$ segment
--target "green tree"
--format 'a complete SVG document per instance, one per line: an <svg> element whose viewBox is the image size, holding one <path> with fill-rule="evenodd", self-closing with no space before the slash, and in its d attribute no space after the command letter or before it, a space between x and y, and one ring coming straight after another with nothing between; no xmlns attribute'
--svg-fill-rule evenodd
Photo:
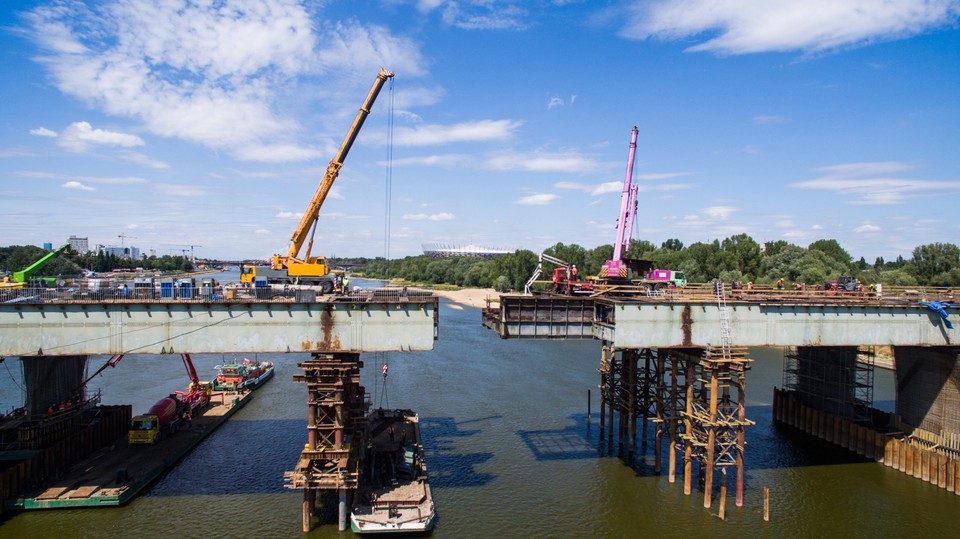
<svg viewBox="0 0 960 539"><path fill-rule="evenodd" d="M850 268L852 257L847 251L842 248L836 240L830 240L822 239L814 242L808 246L808 250L816 250L822 252L831 258L843 264L845 268Z"/></svg>
<svg viewBox="0 0 960 539"><path fill-rule="evenodd" d="M755 277L759 274L762 256L762 252L759 244L746 234L740 234L729 237L720 244L723 251L731 254L736 265L736 270L743 276ZM723 268L727 271L735 268Z"/></svg>
<svg viewBox="0 0 960 539"><path fill-rule="evenodd" d="M934 243L919 246L914 248L911 263L913 272L921 283L926 283L932 280L937 275L949 272L955 268L960 267L960 247L950 243Z"/></svg>
<svg viewBox="0 0 960 539"><path fill-rule="evenodd" d="M673 238L665 241L661 244L661 248L663 249L675 251L681 251L684 246L682 242L678 239Z"/></svg>

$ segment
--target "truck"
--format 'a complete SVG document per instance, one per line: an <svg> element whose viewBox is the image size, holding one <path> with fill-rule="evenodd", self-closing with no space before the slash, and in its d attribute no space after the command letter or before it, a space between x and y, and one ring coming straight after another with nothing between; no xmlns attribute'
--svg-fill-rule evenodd
<svg viewBox="0 0 960 539"><path fill-rule="evenodd" d="M628 251L628 243L632 236L632 228L638 205L638 186L632 183L633 170L636 154L638 127L633 126L620 208L617 221L617 232L613 257L602 265L597 281L602 284L639 286L645 288L647 292L659 291L671 287L686 287L687 281L683 272L667 269L656 269L651 261L627 258L623 255Z"/></svg>
<svg viewBox="0 0 960 539"><path fill-rule="evenodd" d="M131 419L128 434L128 443L132 445L141 444L155 444L164 438L177 432L182 422L188 423L209 403L212 387L209 382L201 383L190 358L189 354L181 354L182 359L191 379L186 392L176 391L159 400L144 414L135 416Z"/></svg>
<svg viewBox="0 0 960 539"><path fill-rule="evenodd" d="M538 265L526 283L524 289L525 294L531 294L531 287L542 274L544 261L556 266L552 273L552 283L554 293L568 295L593 293L593 282L589 280L584 280L580 278L575 264L570 263L546 253L541 253L538 260Z"/></svg>
<svg viewBox="0 0 960 539"><path fill-rule="evenodd" d="M861 286L857 279L853 276L841 275L834 281L828 281L821 284L819 288L826 291L837 291L839 294L845 291L850 292L857 291L859 286Z"/></svg>
<svg viewBox="0 0 960 539"><path fill-rule="evenodd" d="M344 140L338 152L330 162L318 187L291 238L290 246L286 255L277 254L272 257L270 265L242 265L240 281L250 286L259 279L265 278L269 284L291 284L318 285L325 294L333 291L340 276L331 271L325 257L311 255L320 209L343 165L348 153L386 80L393 77L394 73L382 68L379 73ZM300 251L307 242L305 255L301 258Z"/></svg>
<svg viewBox="0 0 960 539"><path fill-rule="evenodd" d="M130 428L128 432L128 444L153 444L176 432L183 408L183 403L176 394L172 394L159 400L144 414L135 416L131 419Z"/></svg>

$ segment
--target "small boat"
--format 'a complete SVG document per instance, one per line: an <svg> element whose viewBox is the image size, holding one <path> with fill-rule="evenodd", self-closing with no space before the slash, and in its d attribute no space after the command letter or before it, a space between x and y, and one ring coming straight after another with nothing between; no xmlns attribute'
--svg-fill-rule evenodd
<svg viewBox="0 0 960 539"><path fill-rule="evenodd" d="M266 361L254 361L244 358L244 360L225 363L217 367L219 372L212 382L214 391L228 391L255 390L272 377L274 373L274 366L272 362Z"/></svg>
<svg viewBox="0 0 960 539"><path fill-rule="evenodd" d="M352 531L359 534L388 533L416 533L431 531L437 517L428 481L418 415L410 410L393 410L377 409L369 414L364 434L363 450L358 463L360 471L360 485L355 494L350 516Z"/></svg>

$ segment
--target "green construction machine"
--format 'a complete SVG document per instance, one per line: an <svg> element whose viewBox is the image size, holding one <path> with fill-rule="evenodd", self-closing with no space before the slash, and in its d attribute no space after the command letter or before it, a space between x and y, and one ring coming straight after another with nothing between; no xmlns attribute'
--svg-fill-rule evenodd
<svg viewBox="0 0 960 539"><path fill-rule="evenodd" d="M18 288L26 286L32 280L43 279L45 283L55 282L55 278L51 277L37 278L32 276L37 272L52 259L69 248L70 244L68 243L48 253L24 269L20 271L13 272L9 278L5 278L2 286Z"/></svg>

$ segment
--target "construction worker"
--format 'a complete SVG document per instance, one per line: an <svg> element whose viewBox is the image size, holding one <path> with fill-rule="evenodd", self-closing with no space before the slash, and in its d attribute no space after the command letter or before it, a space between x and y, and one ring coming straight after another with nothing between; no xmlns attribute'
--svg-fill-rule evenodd
<svg viewBox="0 0 960 539"><path fill-rule="evenodd" d="M783 288L784 280L785 279L781 278L777 281L776 285L778 290L782 290Z"/></svg>

